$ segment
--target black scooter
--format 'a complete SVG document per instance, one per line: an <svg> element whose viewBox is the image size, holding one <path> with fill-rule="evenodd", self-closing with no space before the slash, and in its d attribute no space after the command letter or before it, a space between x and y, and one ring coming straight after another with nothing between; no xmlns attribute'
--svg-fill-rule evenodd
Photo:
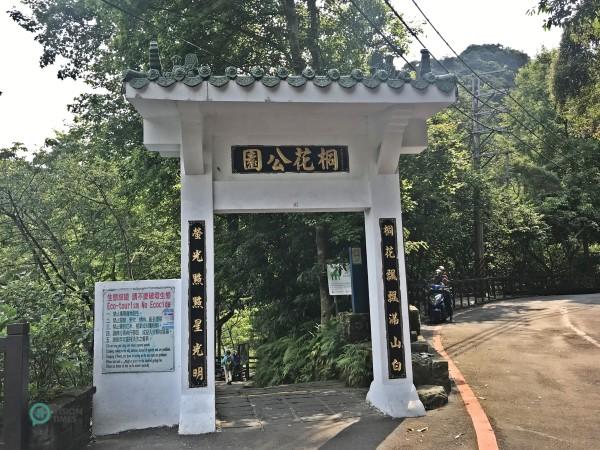
<svg viewBox="0 0 600 450"><path fill-rule="evenodd" d="M449 287L440 284L440 285L435 284L430 286L428 298L429 301L428 306L428 314L430 323L444 323L448 318L452 321L453 314L452 299L452 293Z"/></svg>

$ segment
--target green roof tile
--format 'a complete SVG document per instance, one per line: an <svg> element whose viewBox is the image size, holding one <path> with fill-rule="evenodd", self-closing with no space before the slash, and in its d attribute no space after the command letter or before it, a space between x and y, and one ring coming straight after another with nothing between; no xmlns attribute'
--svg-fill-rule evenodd
<svg viewBox="0 0 600 450"><path fill-rule="evenodd" d="M263 68L256 66L251 69L249 74L242 74L234 67L227 67L223 75L213 74L209 66L199 64L198 57L193 53L185 56L183 65L179 56L172 57L173 67L169 72L163 70L160 60L158 45L152 40L149 50L149 71L126 70L123 74L123 81L136 89L143 89L152 82L164 88L180 82L192 88L206 82L215 87L221 87L231 82L243 87L251 86L255 83L260 83L269 88L273 88L284 82L293 87L300 87L309 82L323 88L335 83L348 90L359 83L373 90L383 84L393 89L400 89L407 83L419 90L423 90L434 84L442 92L449 93L456 90L456 78L455 74L437 75L430 72L429 52L422 49L421 69L416 79L413 79L410 73L404 70L395 70L389 56L384 63L381 55L372 57L372 61L379 61L369 74L365 75L360 69L354 69L347 75L341 74L338 69L330 69L324 74L318 74L308 65L300 75L289 74L288 69L281 67L265 71Z"/></svg>

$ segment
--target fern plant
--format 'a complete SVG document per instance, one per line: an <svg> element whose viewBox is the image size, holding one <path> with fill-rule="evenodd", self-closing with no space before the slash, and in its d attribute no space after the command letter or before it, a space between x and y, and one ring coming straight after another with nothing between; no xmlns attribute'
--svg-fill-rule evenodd
<svg viewBox="0 0 600 450"><path fill-rule="evenodd" d="M339 379L349 386L368 386L372 378L371 346L369 342L347 344L342 328L337 320L333 320L322 326L318 324L312 332L303 335L299 337L285 337L259 346L257 350L257 367L255 377L255 384L263 386L314 381Z"/></svg>

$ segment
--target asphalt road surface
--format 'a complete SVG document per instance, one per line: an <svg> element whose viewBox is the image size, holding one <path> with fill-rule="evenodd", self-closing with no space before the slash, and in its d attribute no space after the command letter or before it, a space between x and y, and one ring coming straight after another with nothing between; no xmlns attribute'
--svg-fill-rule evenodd
<svg viewBox="0 0 600 450"><path fill-rule="evenodd" d="M444 347L454 361L477 396L493 427L501 449L521 450L528 449L600 449L600 294L533 298L501 301L455 314L455 323L442 325L439 329Z"/></svg>

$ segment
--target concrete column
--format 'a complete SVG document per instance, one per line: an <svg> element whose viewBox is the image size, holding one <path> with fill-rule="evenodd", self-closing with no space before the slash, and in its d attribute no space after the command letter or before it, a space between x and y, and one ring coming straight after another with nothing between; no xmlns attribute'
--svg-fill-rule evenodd
<svg viewBox="0 0 600 450"><path fill-rule="evenodd" d="M367 257L373 365L374 378L367 395L367 400L378 409L393 417L412 417L425 415L425 410L419 399L413 383L408 313L408 309L400 197L399 174L377 174L374 166L369 172L368 183L371 200L371 208L365 211L365 230ZM384 306L384 293L382 267L381 240L379 225L379 218L395 218L397 229L397 254L399 261L399 270L404 351L406 374L406 378L390 380L388 370L388 346L386 332L386 320Z"/></svg>
<svg viewBox="0 0 600 450"><path fill-rule="evenodd" d="M216 428L215 411L215 373L214 312L215 308L214 293L214 235L212 157L209 152L205 150L203 174L197 175L186 175L182 157L181 178L181 281L182 288L180 325L182 331L180 346L182 366L181 375L181 391L179 429L179 434L198 434L214 432ZM194 220L205 220L206 296L205 300L206 316L206 367L207 387L201 388L189 388L188 374L189 368L189 334L190 330L188 304L188 222ZM187 139L181 139L185 143Z"/></svg>

